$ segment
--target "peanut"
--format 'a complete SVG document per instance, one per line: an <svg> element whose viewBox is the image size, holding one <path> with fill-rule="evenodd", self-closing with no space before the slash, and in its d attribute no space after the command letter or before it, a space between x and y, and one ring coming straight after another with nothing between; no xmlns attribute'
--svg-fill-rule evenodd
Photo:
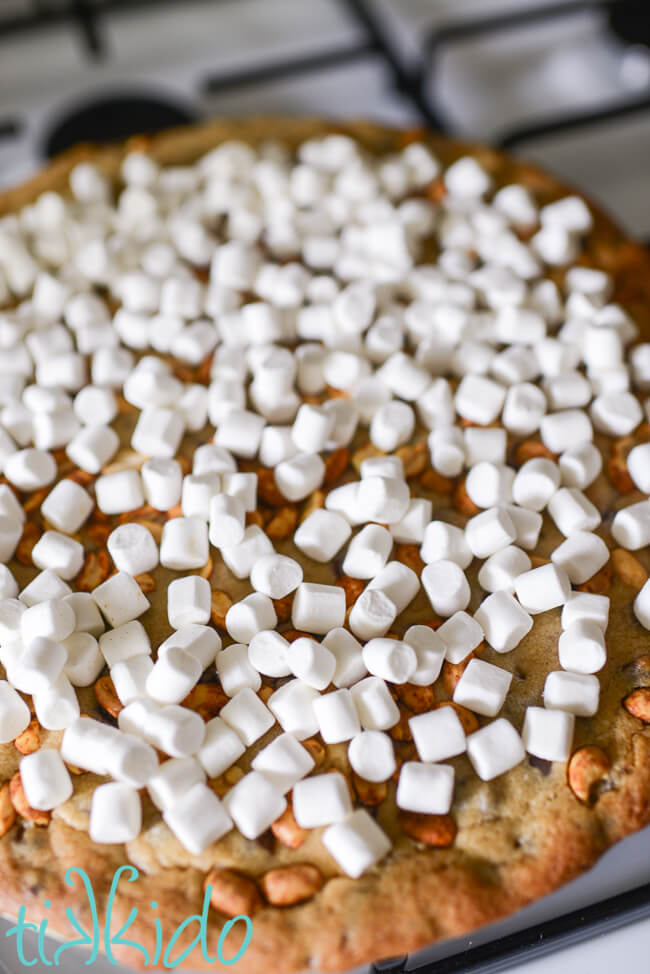
<svg viewBox="0 0 650 974"><path fill-rule="evenodd" d="M570 758L567 771L567 779L569 787L577 799L584 803L589 803L592 799L592 791L599 781L607 774L611 765L607 754L599 747L595 745L588 745L577 750Z"/></svg>
<svg viewBox="0 0 650 974"><path fill-rule="evenodd" d="M90 592L109 577L111 570L111 563L107 551L103 550L94 552L90 552L86 555L82 569L75 579L75 583L77 591Z"/></svg>
<svg viewBox="0 0 650 974"><path fill-rule="evenodd" d="M431 710L435 705L435 695L432 686L421 686L409 683L405 683L395 687L397 695L401 701L412 713L417 714Z"/></svg>
<svg viewBox="0 0 650 974"><path fill-rule="evenodd" d="M274 868L265 873L260 880L261 888L268 902L275 906L290 906L304 901L311 898L322 888L324 881L323 875L316 866L309 864L296 864Z"/></svg>
<svg viewBox="0 0 650 974"><path fill-rule="evenodd" d="M611 553L611 562L614 572L625 584L630 586L636 590L640 590L648 579L648 574L641 562L628 550L621 548L616 548Z"/></svg>
<svg viewBox="0 0 650 974"><path fill-rule="evenodd" d="M209 580L212 574L214 566L213 558L209 556L205 564L198 572L201 577Z"/></svg>
<svg viewBox="0 0 650 974"><path fill-rule="evenodd" d="M636 689L624 698L623 704L626 710L634 717L639 719L645 723L650 723L650 687L643 687Z"/></svg>
<svg viewBox="0 0 650 974"><path fill-rule="evenodd" d="M578 591L586 592L596 594L604 595L608 593L612 582L612 569L606 564L601 570L594 575L586 582L577 586Z"/></svg>
<svg viewBox="0 0 650 974"><path fill-rule="evenodd" d="M154 576L149 573L143 573L134 577L141 590L144 594L150 593L156 589L156 582Z"/></svg>
<svg viewBox="0 0 650 974"><path fill-rule="evenodd" d="M260 467L257 472L258 476L258 496L264 503L272 507L282 507L286 505L286 498L279 490L275 482L273 470L268 468Z"/></svg>
<svg viewBox="0 0 650 974"><path fill-rule="evenodd" d="M415 444L402 446L395 451L395 455L399 457L402 461L404 469L404 475L407 480L418 476L424 472L427 466L428 461L427 452L427 445L423 442Z"/></svg>
<svg viewBox="0 0 650 974"><path fill-rule="evenodd" d="M430 469L423 472L419 478L419 483L426 489L438 494L447 496L451 494L454 488L454 482L452 479L445 477L434 470Z"/></svg>
<svg viewBox="0 0 650 974"><path fill-rule="evenodd" d="M28 521L23 528L23 533L15 552L15 558L20 564L31 567L33 563L31 557L33 549L41 534L39 527L34 522Z"/></svg>
<svg viewBox="0 0 650 974"><path fill-rule="evenodd" d="M482 511L471 499L467 493L465 482L465 477L458 482L453 493L453 504L457 511L463 515L471 518Z"/></svg>
<svg viewBox="0 0 650 974"><path fill-rule="evenodd" d="M342 587L345 593L346 603L346 609L355 604L356 601L365 587L363 580L352 578L346 575L341 575L335 585Z"/></svg>
<svg viewBox="0 0 650 974"><path fill-rule="evenodd" d="M215 683L201 683L196 685L182 702L182 706L197 712L206 722L219 714L222 707L227 703L229 699L219 684Z"/></svg>
<svg viewBox="0 0 650 974"><path fill-rule="evenodd" d="M325 493L322 489L317 489L310 494L308 498L304 501L300 511L299 519L299 523L301 523L312 513L316 510L325 508Z"/></svg>
<svg viewBox="0 0 650 974"><path fill-rule="evenodd" d="M272 600L278 620L281 623L288 622L291 618L293 599L293 593L280 599Z"/></svg>
<svg viewBox="0 0 650 974"><path fill-rule="evenodd" d="M390 728L388 732L391 738L396 741L409 741L413 740L411 731L408 723L409 715L406 711L400 710L400 718L398 722Z"/></svg>
<svg viewBox="0 0 650 974"><path fill-rule="evenodd" d="M123 708L115 690L113 682L109 674L99 678L94 685L94 692L97 702L102 709L111 716L116 719Z"/></svg>
<svg viewBox="0 0 650 974"><path fill-rule="evenodd" d="M234 870L225 868L211 871L206 878L205 887L211 886L210 902L214 909L228 917L233 917L244 914L250 917L262 906L262 899L254 880Z"/></svg>
<svg viewBox="0 0 650 974"><path fill-rule="evenodd" d="M324 482L327 486L331 486L338 481L345 471L350 461L350 451L345 447L340 447L332 452L325 462L325 467Z"/></svg>
<svg viewBox="0 0 650 974"><path fill-rule="evenodd" d="M607 461L606 466L607 477L614 488L620 493L625 494L633 492L636 488L634 483L628 471L625 456L620 452L615 450Z"/></svg>
<svg viewBox="0 0 650 974"><path fill-rule="evenodd" d="M550 459L555 461L558 457L544 445L540 442L531 440L525 440L518 445L515 452L515 465L518 467L523 465L527 460L535 458L543 458Z"/></svg>
<svg viewBox="0 0 650 974"><path fill-rule="evenodd" d="M0 837L4 836L12 827L16 819L16 811L12 803L10 795L10 788L9 783L5 783L0 786Z"/></svg>
<svg viewBox="0 0 650 974"><path fill-rule="evenodd" d="M266 526L266 532L271 540L285 540L291 536L296 526L298 514L295 507L286 505L279 510L271 519Z"/></svg>
<svg viewBox="0 0 650 974"><path fill-rule="evenodd" d="M28 804L24 793L21 776L18 770L11 779L9 783L9 794L11 802L16 812L22 817L38 826L47 826L51 817L51 812L34 809Z"/></svg>
<svg viewBox="0 0 650 974"><path fill-rule="evenodd" d="M457 833L457 826L452 816L407 812L399 812L398 822L403 832L414 840L435 847L446 847L452 845Z"/></svg>
<svg viewBox="0 0 650 974"><path fill-rule="evenodd" d="M315 738L309 738L302 741L302 745L307 749L315 763L315 768L321 767L325 760L326 754L325 748L321 741Z"/></svg>
<svg viewBox="0 0 650 974"><path fill-rule="evenodd" d="M213 590L211 596L211 621L216 627L222 630L226 628L225 623L225 617L228 611L233 604L233 600L226 592L219 590Z"/></svg>
<svg viewBox="0 0 650 974"><path fill-rule="evenodd" d="M358 473L360 473L361 464L366 459L384 455L382 451L376 447L371 443L369 442L354 452L351 458L351 463Z"/></svg>
<svg viewBox="0 0 650 974"><path fill-rule="evenodd" d="M371 782L361 777L353 771L352 778L355 791L358 798L364 805L372 807L379 805L386 799L388 790L387 782Z"/></svg>
<svg viewBox="0 0 650 974"><path fill-rule="evenodd" d="M37 718L32 718L28 726L14 741L14 745L19 752L24 755L33 753L39 749L41 744L39 724Z"/></svg>
<svg viewBox="0 0 650 974"><path fill-rule="evenodd" d="M292 849L296 849L300 847L307 837L308 830L301 828L296 822L292 807L289 802L283 814L271 824L271 830L276 839L283 845Z"/></svg>
<svg viewBox="0 0 650 974"><path fill-rule="evenodd" d="M418 545L412 544L398 544L395 548L395 558L402 563L420 575L424 567L424 563L420 555L420 550Z"/></svg>

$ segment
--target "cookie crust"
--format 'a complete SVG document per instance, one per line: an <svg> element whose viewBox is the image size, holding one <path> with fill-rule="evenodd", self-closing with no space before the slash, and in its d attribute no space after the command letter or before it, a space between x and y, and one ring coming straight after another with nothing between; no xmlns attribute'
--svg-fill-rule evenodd
<svg viewBox="0 0 650 974"><path fill-rule="evenodd" d="M403 954L501 919L587 870L609 846L650 822L650 726L625 711L621 700L636 687L650 683L630 662L648 650L648 635L635 621L630 607L635 591L615 574L609 592L612 603L607 639L610 657L601 675L601 705L595 718L578 720L575 746L597 745L606 752L612 764L599 792L588 804L578 801L567 785L565 765L540 766L529 761L486 786L459 769L460 796L453 809L459 829L454 846L437 849L412 841L400 831L393 802L384 802L377 818L395 843L391 855L357 881L340 875L321 851L327 882L311 900L289 908L265 906L255 914L251 945L235 968L242 974L292 973L304 970L341 971L378 959ZM0 841L0 912L14 918L22 904L30 921L48 918L48 930L68 939L74 936L64 913L69 906L84 925L91 926L87 898L78 880L74 887L64 881L69 866L83 868L91 879L102 923L112 877L118 866L134 861L141 873L137 882L122 881L113 908L113 931L120 929L135 905L141 912L127 935L154 952L151 900L156 900L166 942L185 917L201 911L205 871L215 865L235 866L255 875L280 862L311 861L308 843L295 853L270 851L239 836L214 848L209 861L156 841L159 818L154 809L145 810L145 834L128 848L94 845L85 830L92 788L99 781L88 773L74 780L78 790L73 809L55 813L47 829L18 822ZM391 152L414 135L359 122L343 124L307 119L260 119L218 121L167 132L143 141L158 162L168 165L190 163L224 139L238 138L251 143L274 137L292 146L309 137L330 131L347 132L371 151ZM609 271L615 282L615 297L635 318L643 340L650 340L650 254L627 239L605 213L591 205L595 223L583 251L584 263ZM538 617L532 632L518 650L498 660L518 676L503 712L519 726L526 705L538 702L546 673L556 665L557 621ZM494 151L417 131L445 164L470 151L501 185L515 180L526 184L543 204L568 192L568 187L534 167ZM126 147L82 147L67 152L27 183L0 195L0 215L19 209L46 190L64 191L72 166L87 158L115 177ZM587 493L608 517L635 497L618 493L603 474ZM0 747L0 782L9 780L20 757L11 744ZM431 615L427 602L418 600L399 618L400 630ZM212 576L212 587L240 595L221 565ZM152 595L152 609L143 620L155 639L162 607ZM210 910L208 941L212 949L226 918ZM143 957L130 948L114 948L115 956L131 966L141 966ZM545 556L559 541L553 530L545 530L538 553ZM196 949L189 958L192 969L210 968ZM82 710L95 711L92 691L82 695ZM436 509L445 515L444 501L436 494L423 494L437 498ZM228 938L228 952L237 948L236 931ZM650 568L647 550L639 558ZM472 609L479 591L474 583Z"/></svg>

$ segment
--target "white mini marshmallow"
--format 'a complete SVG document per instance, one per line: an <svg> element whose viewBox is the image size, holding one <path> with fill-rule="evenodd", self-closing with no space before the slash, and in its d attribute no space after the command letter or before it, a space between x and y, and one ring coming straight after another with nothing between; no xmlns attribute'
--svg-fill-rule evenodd
<svg viewBox="0 0 650 974"><path fill-rule="evenodd" d="M517 546L530 550L536 548L543 523L543 518L540 513L512 504L506 504L504 509L511 519L515 529L515 541Z"/></svg>
<svg viewBox="0 0 650 974"><path fill-rule="evenodd" d="M579 532L590 532L596 529L601 521L601 516L598 510L579 489L571 487L561 487L552 497L547 506L548 512L560 531L567 537Z"/></svg>
<svg viewBox="0 0 650 974"><path fill-rule="evenodd" d="M141 468L142 487L147 502L158 511L167 511L180 502L183 476L180 465L174 460L157 458L146 461Z"/></svg>
<svg viewBox="0 0 650 974"><path fill-rule="evenodd" d="M561 633L558 645L559 662L563 669L577 673L588 674L595 673L602 669L606 662L607 656L602 628L594 621L584 619L572 623Z"/></svg>
<svg viewBox="0 0 650 974"><path fill-rule="evenodd" d="M455 664L462 662L483 640L483 632L480 622L473 618L464 611L457 611L437 630L437 634L443 642L445 647L445 657L450 663Z"/></svg>
<svg viewBox="0 0 650 974"><path fill-rule="evenodd" d="M245 746L238 733L224 721L221 717L217 716L207 722L205 736L196 757L201 766L207 775L212 778L218 777L245 753Z"/></svg>
<svg viewBox="0 0 650 974"><path fill-rule="evenodd" d="M461 528L443 521L434 520L426 527L420 553L422 558L427 564L443 560L455 562L462 570L468 567L472 560L473 556L465 537L465 533Z"/></svg>
<svg viewBox="0 0 650 974"><path fill-rule="evenodd" d="M287 661L288 643L281 634L273 630L262 630L254 635L250 640L248 652L249 663L260 673L273 677L288 676L291 671Z"/></svg>
<svg viewBox="0 0 650 974"><path fill-rule="evenodd" d="M379 782L388 780L394 773L396 765L393 743L390 737L382 731L365 730L356 734L350 741L348 748L348 758L351 766L357 775L366 781Z"/></svg>
<svg viewBox="0 0 650 974"><path fill-rule="evenodd" d="M34 694L46 690L54 684L61 675L67 658L65 648L59 643L44 637L37 637L26 646L11 669L11 683L22 692Z"/></svg>
<svg viewBox="0 0 650 974"><path fill-rule="evenodd" d="M565 570L572 584L578 585L584 583L599 571L609 560L610 552L604 541L598 536L590 532L578 531L570 536L551 553L551 561Z"/></svg>
<svg viewBox="0 0 650 974"><path fill-rule="evenodd" d="M456 562L444 559L426 564L421 575L421 581L433 610L438 615L445 617L452 616L455 612L466 609L469 603L471 595L470 587L464 572Z"/></svg>
<svg viewBox="0 0 650 974"><path fill-rule="evenodd" d="M521 738L510 722L504 718L499 718L470 735L467 740L467 753L473 768L482 780L489 781L521 763L525 757L525 750Z"/></svg>
<svg viewBox="0 0 650 974"><path fill-rule="evenodd" d="M409 719L409 725L417 751L418 755L422 761L431 762L438 762L464 753L466 749L466 735L462 724L456 712L452 706L441 706L434 710L414 716Z"/></svg>
<svg viewBox="0 0 650 974"><path fill-rule="evenodd" d="M97 587L90 593L101 612L111 626L117 627L137 618L149 608L150 604L134 577L125 572L119 571Z"/></svg>
<svg viewBox="0 0 650 974"><path fill-rule="evenodd" d="M392 401L381 406L377 409L371 422L369 434L371 443L379 449L390 453L409 440L413 433L415 426L415 415L413 409L406 403L398 401Z"/></svg>
<svg viewBox="0 0 650 974"><path fill-rule="evenodd" d="M70 775L58 751L51 748L45 748L22 757L19 767L21 780L27 802L32 809L49 810L57 807L69 799L74 791Z"/></svg>
<svg viewBox="0 0 650 974"><path fill-rule="evenodd" d="M497 419L505 402L506 389L499 383L480 375L469 374L463 377L456 391L455 398L455 408L459 415L480 425L487 425Z"/></svg>
<svg viewBox="0 0 650 974"><path fill-rule="evenodd" d="M547 675L543 691L544 705L547 709L568 711L578 716L589 717L594 716L598 709L600 690L600 684L598 678L593 675L586 675L563 671L553 671Z"/></svg>
<svg viewBox="0 0 650 974"><path fill-rule="evenodd" d="M593 401L590 408L590 415L595 428L599 431L613 437L619 437L628 435L643 421L643 410L636 396L626 391L611 391L597 396Z"/></svg>
<svg viewBox="0 0 650 974"><path fill-rule="evenodd" d="M48 485L54 480L57 470L56 462L49 452L38 449L27 448L14 453L7 458L4 465L4 473L7 479L20 490L27 491L37 490Z"/></svg>
<svg viewBox="0 0 650 974"><path fill-rule="evenodd" d="M333 417L319 406L303 403L299 408L291 430L292 438L297 450L306 453L317 453L323 450L330 437L333 426Z"/></svg>
<svg viewBox="0 0 650 974"><path fill-rule="evenodd" d="M633 504L618 511L615 515L611 525L611 534L617 544L629 550L637 550L650 544L650 500L645 500Z"/></svg>
<svg viewBox="0 0 650 974"><path fill-rule="evenodd" d="M62 479L50 492L41 506L41 514L56 530L68 534L76 533L89 516L94 506L92 499L85 489L71 479Z"/></svg>
<svg viewBox="0 0 650 974"><path fill-rule="evenodd" d="M320 733L325 743L338 743L350 740L361 732L358 714L351 694L349 689L339 689L333 692L325 694L314 700L313 709L319 724Z"/></svg>
<svg viewBox="0 0 650 974"><path fill-rule="evenodd" d="M453 796L455 773L453 767L446 765L425 763L417 761L408 761L401 766L396 796L396 803L399 808L417 813L430 814L445 814L450 810Z"/></svg>
<svg viewBox="0 0 650 974"><path fill-rule="evenodd" d="M512 594L515 588L515 581L518 576L532 568L532 564L528 555L518 547L509 545L489 557L480 568L478 575L479 584L487 592L505 591Z"/></svg>
<svg viewBox="0 0 650 974"><path fill-rule="evenodd" d="M190 474L183 478L181 497L182 512L185 517L198 516L207 522L210 518L210 508L212 498L220 493L221 487L221 477L215 473L207 473L205 474Z"/></svg>
<svg viewBox="0 0 650 974"><path fill-rule="evenodd" d="M229 451L236 456L252 459L256 455L259 448L263 429L266 423L265 419L255 413L244 410L233 410L222 418L215 436L215 444Z"/></svg>
<svg viewBox="0 0 650 974"><path fill-rule="evenodd" d="M0 743L6 744L12 741L26 729L31 719L31 715L26 703L10 683L5 680L0 680Z"/></svg>
<svg viewBox="0 0 650 974"><path fill-rule="evenodd" d="M241 833L248 839L255 839L265 831L286 809L286 800L279 789L261 773L257 771L251 771L240 780L226 795L223 800L223 806Z"/></svg>
<svg viewBox="0 0 650 974"><path fill-rule="evenodd" d="M44 569L20 592L19 598L22 603L28 607L49 599L55 599L64 598L72 593L69 585L50 569Z"/></svg>
<svg viewBox="0 0 650 974"><path fill-rule="evenodd" d="M410 645L416 653L417 665L415 672L411 676L409 682L416 685L429 686L435 681L440 673L445 658L446 648L444 643L438 634L428 625L414 625L409 628L404 635L404 641Z"/></svg>
<svg viewBox="0 0 650 974"><path fill-rule="evenodd" d="M386 856L391 848L390 840L365 809L356 809L342 821L332 825L322 834L322 841L341 869L353 878L357 878Z"/></svg>
<svg viewBox="0 0 650 974"><path fill-rule="evenodd" d="M85 426L67 445L66 452L69 459L80 468L92 474L98 474L101 470L113 457L118 452L120 441L118 435L110 426L100 425ZM110 503L110 492L106 490L105 500ZM124 501L122 496L118 503ZM97 492L97 481L95 487Z"/></svg>
<svg viewBox="0 0 650 974"><path fill-rule="evenodd" d="M334 628L342 626L345 618L345 594L343 588L336 586L302 582L294 596L292 608L292 623L294 628L316 634L325 634Z"/></svg>
<svg viewBox="0 0 650 974"><path fill-rule="evenodd" d="M86 386L77 393L74 400L74 411L81 423L85 425L110 424L118 414L118 408L114 393L110 389L94 386Z"/></svg>
<svg viewBox="0 0 650 974"><path fill-rule="evenodd" d="M34 710L39 723L47 730L63 730L72 724L80 715L80 705L76 692L67 677L62 673L51 686L34 693L33 698Z"/></svg>
<svg viewBox="0 0 650 974"><path fill-rule="evenodd" d="M244 540L245 526L245 506L241 499L227 494L217 494L210 499L209 516L210 523L209 532L210 543L221 548L229 548L239 545Z"/></svg>
<svg viewBox="0 0 650 974"><path fill-rule="evenodd" d="M572 592L569 598L563 607L561 617L562 628L566 629L574 623L583 620L589 620L595 622L604 631L607 627L609 617L610 597L586 592Z"/></svg>
<svg viewBox="0 0 650 974"><path fill-rule="evenodd" d="M542 419L540 426L541 439L545 446L553 452L558 454L570 449L574 449L593 439L593 429L588 416L584 411L577 409L570 409L548 414Z"/></svg>
<svg viewBox="0 0 650 974"><path fill-rule="evenodd" d="M512 487L512 496L515 503L520 506L535 511L541 511L548 503L560 485L561 472L556 464L545 458L533 458L522 465L516 475Z"/></svg>
<svg viewBox="0 0 650 974"><path fill-rule="evenodd" d="M387 730L395 725L400 720L400 712L390 693L386 684L380 677L370 676L349 687L363 728L369 730Z"/></svg>
<svg viewBox="0 0 650 974"><path fill-rule="evenodd" d="M251 763L251 769L262 773L283 795L292 788L314 768L314 761L307 749L300 744L292 734L282 733L255 755Z"/></svg>
<svg viewBox="0 0 650 974"><path fill-rule="evenodd" d="M300 827L309 829L341 821L353 810L346 778L339 772L332 772L312 776L297 782L292 793L293 810L296 821Z"/></svg>
<svg viewBox="0 0 650 974"><path fill-rule="evenodd" d="M633 611L636 618L643 627L650 630L650 585L647 581L637 594L633 604Z"/></svg>
<svg viewBox="0 0 650 974"><path fill-rule="evenodd" d="M233 604L225 615L226 628L233 639L238 642L249 644L255 635L264 630L273 630L277 623L277 616L271 599L265 594L258 592L254 592L240 601Z"/></svg>
<svg viewBox="0 0 650 974"><path fill-rule="evenodd" d="M309 686L300 679L293 679L282 686L271 695L267 705L284 731L293 735L299 740L303 740L318 732L319 726L318 720L313 708L314 701L320 696L317 690Z"/></svg>
<svg viewBox="0 0 650 974"><path fill-rule="evenodd" d="M516 578L515 585L515 593L524 609L533 615L540 613L564 604L569 599L571 592L571 584L567 575L563 568L553 564L546 564L523 573Z"/></svg>
<svg viewBox="0 0 650 974"><path fill-rule="evenodd" d="M101 476L95 481L95 494L98 507L105 514L118 514L137 509L144 504L144 497L140 475L137 470L125 470Z"/></svg>
<svg viewBox="0 0 650 974"><path fill-rule="evenodd" d="M299 637L290 644L286 651L286 661L292 673L309 686L319 690L324 690L331 683L336 667L336 658L327 648L309 637Z"/></svg>
<svg viewBox="0 0 650 974"><path fill-rule="evenodd" d="M632 450L628 453L626 461L628 472L634 483L637 488L644 493L650 494L650 443L643 443L632 448Z"/></svg>
<svg viewBox="0 0 650 974"><path fill-rule="evenodd" d="M74 631L75 617L73 609L61 599L43 601L27 608L20 618L20 633L23 643L27 646L36 638L43 637L60 642L64 640Z"/></svg>
<svg viewBox="0 0 650 974"><path fill-rule="evenodd" d="M209 555L208 532L207 523L200 517L179 517L169 520L164 524L160 549L160 562L164 567L179 571L185 571L201 568L208 560Z"/></svg>
<svg viewBox="0 0 650 974"><path fill-rule="evenodd" d="M167 607L169 623L175 630L190 624L204 625L209 621L211 609L211 590L209 580L197 575L190 575L174 580L169 584L167 592Z"/></svg>
<svg viewBox="0 0 650 974"><path fill-rule="evenodd" d="M412 498L409 502L406 512L400 520L390 524L389 529L392 536L397 543L412 544L420 544L424 539L426 529L432 518L433 506L431 501L423 498Z"/></svg>
<svg viewBox="0 0 650 974"><path fill-rule="evenodd" d="M375 578L384 568L393 546L393 537L387 529L379 525L368 524L350 542L343 564L343 572L353 578Z"/></svg>
<svg viewBox="0 0 650 974"><path fill-rule="evenodd" d="M329 562L351 536L351 529L347 520L339 514L333 511L318 509L310 514L299 526L294 535L294 542L298 548L315 561L322 562Z"/></svg>
<svg viewBox="0 0 650 974"><path fill-rule="evenodd" d="M228 703L221 709L220 716L239 736L248 747L274 725L274 716L271 711L250 688L244 688L232 697Z"/></svg>
<svg viewBox="0 0 650 974"><path fill-rule="evenodd" d="M226 495L241 500L246 512L251 512L257 509L257 495L258 477L256 473L234 472L225 472L222 477L223 490Z"/></svg>
<svg viewBox="0 0 650 974"><path fill-rule="evenodd" d="M180 647L197 659L201 666L202 671L208 668L215 660L217 654L221 648L221 640L217 632L210 626L195 624L188 624L173 632L158 648L158 659L172 647Z"/></svg>
<svg viewBox="0 0 650 974"><path fill-rule="evenodd" d="M334 657L336 662L334 673L332 677L332 683L338 687L348 687L364 677L368 673L363 660L361 643L346 629L338 627L331 630L323 639L322 646L329 650Z"/></svg>
<svg viewBox="0 0 650 974"><path fill-rule="evenodd" d="M472 658L460 678L453 695L453 701L475 712L492 718L498 714L502 707L510 687L512 679L512 674L505 670L478 658Z"/></svg>
<svg viewBox="0 0 650 974"><path fill-rule="evenodd" d="M107 540L107 548L118 571L123 571L134 576L149 572L157 567L159 559L158 547L150 531L143 525L136 523L126 523L119 526L112 531Z"/></svg>
<svg viewBox="0 0 650 974"><path fill-rule="evenodd" d="M511 515L505 507L492 507L469 519L465 528L465 535L467 543L474 556L481 558L487 558L517 540L517 531Z"/></svg>
<svg viewBox="0 0 650 974"><path fill-rule="evenodd" d="M283 555L273 554L262 557L255 562L250 576L251 584L256 591L262 593L272 599L281 599L297 589L303 579L303 571L301 565L293 559ZM272 626L265 626L262 628L272 628Z"/></svg>
<svg viewBox="0 0 650 974"><path fill-rule="evenodd" d="M465 483L466 492L472 501L479 507L487 508L508 503L512 496L512 486L515 474L512 468L502 465L497 465L483 460L469 470Z"/></svg>
<svg viewBox="0 0 650 974"><path fill-rule="evenodd" d="M200 781L189 786L172 805L163 811L163 819L182 845L192 854L198 855L232 829L233 823L225 808L216 795L204 782Z"/></svg>
<svg viewBox="0 0 650 974"><path fill-rule="evenodd" d="M310 453L299 453L293 457L280 463L274 471L276 485L282 494L290 501L294 502L302 500L315 490L322 485L325 472L324 462L318 454Z"/></svg>
<svg viewBox="0 0 650 974"><path fill-rule="evenodd" d="M420 589L420 581L416 572L401 562L397 561L391 561L368 583L366 591L379 591L387 597L395 607L398 614L405 610L416 596Z"/></svg>
<svg viewBox="0 0 650 974"><path fill-rule="evenodd" d="M510 386L507 392L502 413L502 422L507 431L519 436L530 435L538 429L546 412L547 406L546 397L541 389L529 382L523 382Z"/></svg>
<svg viewBox="0 0 650 974"><path fill-rule="evenodd" d="M46 531L34 546L31 553L32 561L35 566L43 570L50 569L65 580L73 579L81 570L84 558L84 549L81 543L68 536L55 531Z"/></svg>
<svg viewBox="0 0 650 974"><path fill-rule="evenodd" d="M474 618L482 627L486 640L494 650L500 653L509 652L515 648L528 633L532 629L533 623L532 617L513 597L510 593L500 590L488 596L481 604L475 613Z"/></svg>
<svg viewBox="0 0 650 974"><path fill-rule="evenodd" d="M413 647L407 643L396 639L377 637L366 643L363 650L363 661L369 673L389 682L399 684L407 682L411 678L417 667L417 656Z"/></svg>
<svg viewBox="0 0 650 974"><path fill-rule="evenodd" d="M216 667L219 678L224 691L227 695L233 697L239 690L249 687L255 692L261 688L261 678L259 672L250 664L247 645L240 643L233 643L217 654Z"/></svg>
<svg viewBox="0 0 650 974"><path fill-rule="evenodd" d="M135 700L146 696L146 682L153 668L154 663L150 656L138 655L117 663L110 669L110 674L117 695L121 703L125 706ZM67 675L67 665L65 671Z"/></svg>
<svg viewBox="0 0 650 974"><path fill-rule="evenodd" d="M111 782L100 786L93 792L90 815L89 834L92 841L102 844L122 844L136 839L142 828L142 813L140 797L136 790L120 782Z"/></svg>
<svg viewBox="0 0 650 974"><path fill-rule="evenodd" d="M15 598L18 594L19 590L18 585L11 571L6 565L2 564L0 567L0 601L9 598Z"/></svg>
<svg viewBox="0 0 650 974"><path fill-rule="evenodd" d="M151 652L151 646L148 634L141 622L133 620L119 625L115 628L104 633L99 638L99 648L109 667L113 667L120 662L141 655L148 656Z"/></svg>
<svg viewBox="0 0 650 974"><path fill-rule="evenodd" d="M570 757L574 731L575 719L574 714L558 710L549 710L541 707L529 706L526 710L522 731L522 740L525 750L530 754L543 760L552 761L566 761Z"/></svg>

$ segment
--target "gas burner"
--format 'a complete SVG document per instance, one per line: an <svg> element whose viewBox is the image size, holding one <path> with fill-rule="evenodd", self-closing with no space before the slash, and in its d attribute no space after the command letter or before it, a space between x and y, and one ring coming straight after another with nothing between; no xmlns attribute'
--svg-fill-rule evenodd
<svg viewBox="0 0 650 974"><path fill-rule="evenodd" d="M70 147L85 142L103 143L122 140L136 134L151 133L170 127L186 124L196 120L196 116L186 107L164 97L147 93L116 93L96 96L61 113L44 137L42 148L43 156L50 158Z"/></svg>
<svg viewBox="0 0 650 974"><path fill-rule="evenodd" d="M619 39L630 45L644 45L650 48L650 18L648 9L647 0L616 0L608 4L609 10L608 17L609 27Z"/></svg>

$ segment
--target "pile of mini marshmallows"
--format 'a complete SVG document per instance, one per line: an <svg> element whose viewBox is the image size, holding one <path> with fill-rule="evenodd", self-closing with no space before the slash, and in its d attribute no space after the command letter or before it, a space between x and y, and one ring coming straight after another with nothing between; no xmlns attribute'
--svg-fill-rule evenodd
<svg viewBox="0 0 650 974"><path fill-rule="evenodd" d="M0 463L8 481L23 494L54 485L40 508L49 526L31 553L39 574L21 591L7 566L22 535L26 515L10 487L0 486L0 653L7 679L0 682L0 742L11 742L31 720L21 693L30 695L41 726L63 732L61 748L40 749L19 763L25 796L34 809L54 809L73 794L66 763L113 779L93 792L89 831L95 842L134 841L142 827L140 789L146 788L171 832L194 855L235 828L250 840L259 836L291 805L299 827L324 830L321 839L342 870L355 878L387 854L391 842L367 811L354 807L341 773L310 774L315 762L300 741L319 733L326 744L347 743L350 766L367 782L386 782L397 770L390 730L400 718L389 684L433 685L445 660L458 665L484 640L498 653L511 653L532 628L534 615L562 607L557 669L547 677L542 706L528 707L521 734L501 713L512 674L479 658L470 659L452 699L490 721L467 737L454 708L443 707L410 718L418 759L401 765L396 804L408 813L445 814L453 803L454 767L444 761L466 752L477 775L486 782L520 764L526 754L558 762L570 755L575 718L596 713L610 600L571 589L592 577L609 559L599 512L584 493L602 469L593 430L614 438L629 434L643 421L642 393L650 388L650 344L635 344L636 327L622 308L608 301L613 282L600 270L569 266L564 293L545 275L547 267L572 265L593 222L583 201L571 195L540 209L522 184L493 191L490 176L473 157L463 157L444 170L424 144L413 144L390 156L369 159L351 138L335 135L305 141L293 157L282 145L225 142L191 166L162 168L141 152L126 155L118 197L97 167L83 162L70 173L71 198L50 192L0 223L0 301L18 305L0 313ZM295 531L294 544L308 559L325 564L344 551L343 572L368 583L347 617L343 588L306 581L298 561L277 553L264 530L245 521L257 503L257 474L238 471L239 459L274 468L276 487L289 502L301 502L324 483L324 454L349 443L361 426L380 455L363 460L359 479L335 488ZM396 450L414 435L416 422L427 431L432 468L447 478L466 472L466 494L482 510L461 529L436 518L431 501L411 496ZM107 541L117 572L89 594L73 591L85 554L75 536L96 506L107 516L133 511L145 503L162 512L181 504L183 514L165 522L160 545L136 522L117 526ZM195 572L207 563L212 544L236 579L249 579L254 592L232 606L226 617L230 646L209 626L211 585ZM139 618L150 606L135 577L160 565L179 573L167 590L172 635L155 650ZM92 684L107 665L122 707L116 728L81 715L75 688ZM101 474L121 445L114 429L117 390L140 411L130 445L146 459L141 468ZM650 544L650 501L646 498L618 512L610 529L617 544L635 550ZM181 703L206 670L214 667L230 702L208 723ZM413 626L399 640L386 635L423 585L442 627ZM230 768L277 723L282 731L256 754L248 772L220 800L206 782ZM517 472L506 463L508 440L537 434L558 460L530 459ZM546 565L531 567L545 512L565 537ZM210 385L181 381L154 352L196 367L212 354ZM640 492L650 493L650 445L638 445L628 456L629 473ZM58 474L52 451L62 447L78 468L95 476L94 493ZM185 433L203 430L213 426L186 477L176 459ZM278 631L273 601L292 594L292 626L308 634L289 644ZM422 577L390 556L395 542L421 545ZM474 558L483 561L477 578L487 597L472 616L466 570ZM633 604L638 622L650 629L650 582ZM287 678L264 703L258 694L263 678ZM435 239L437 263L419 263L423 242ZM438 204L421 192L437 177L445 186ZM329 387L336 395L314 406Z"/></svg>

